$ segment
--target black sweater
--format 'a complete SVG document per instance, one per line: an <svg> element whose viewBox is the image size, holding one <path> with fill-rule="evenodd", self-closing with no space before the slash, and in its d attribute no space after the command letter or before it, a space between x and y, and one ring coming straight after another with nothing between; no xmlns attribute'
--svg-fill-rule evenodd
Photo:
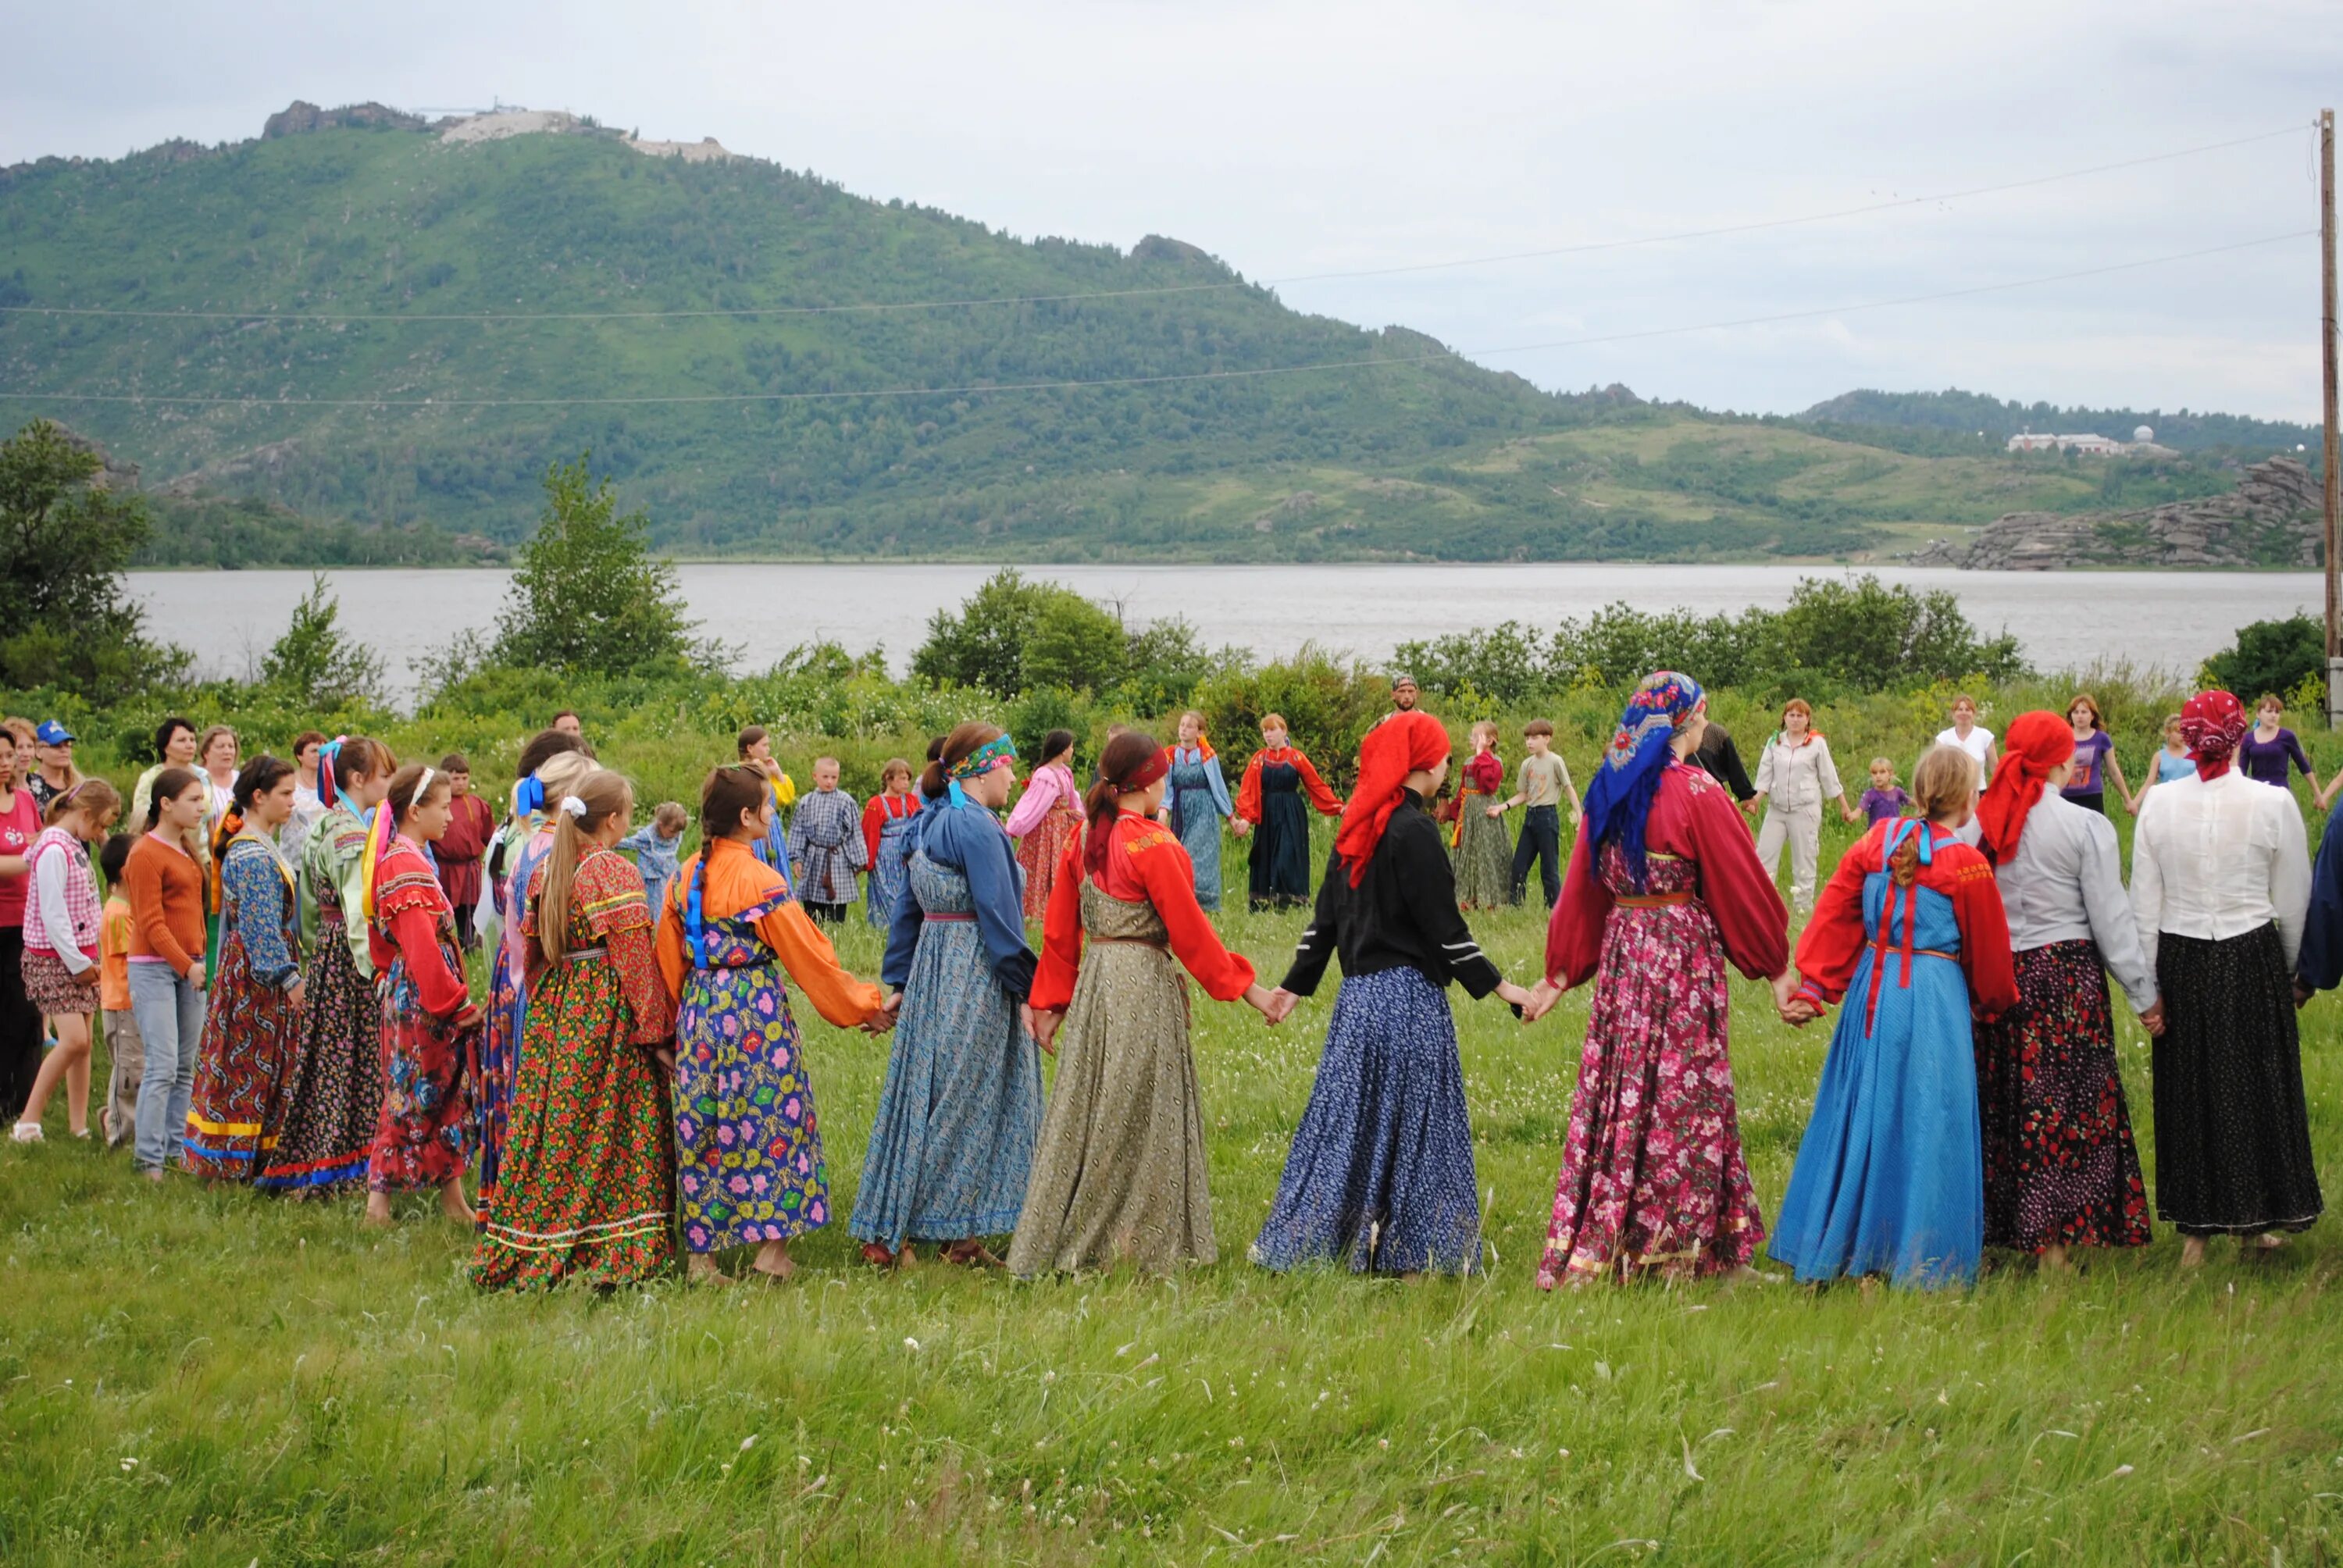
<svg viewBox="0 0 2343 1568"><path fill-rule="evenodd" d="M1731 734L1712 720L1693 759L1700 769L1726 786L1737 800L1746 801L1754 798L1755 791Z"/></svg>
<svg viewBox="0 0 2343 1568"><path fill-rule="evenodd" d="M1339 953L1344 975L1360 976L1399 967L1413 967L1439 988L1455 980L1475 999L1490 994L1503 978L1475 941L1456 904L1453 870L1440 829L1413 790L1403 796L1355 890L1339 853L1330 857L1310 925L1303 932L1282 988L1300 995L1313 994L1331 958Z"/></svg>

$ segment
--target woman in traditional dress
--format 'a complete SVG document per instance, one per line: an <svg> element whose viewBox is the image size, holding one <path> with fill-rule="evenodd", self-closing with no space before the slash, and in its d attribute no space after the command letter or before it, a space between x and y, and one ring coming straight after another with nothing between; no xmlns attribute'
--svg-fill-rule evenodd
<svg viewBox="0 0 2343 1568"><path fill-rule="evenodd" d="M1796 951L1803 983L1783 1008L1785 1020L1800 1027L1843 997L1852 1000L1839 1019L1769 1251L1805 1281L1885 1274L1900 1285L1936 1286L1973 1281L1984 1241L1983 1178L1972 1012L1991 1020L2017 1003L2006 921L1990 863L1955 834L1968 822L1976 797L1976 762L1957 747L1936 746L1916 767L1912 791L1923 817L1880 821L1847 853L1826 886Z"/></svg>
<svg viewBox="0 0 2343 1568"><path fill-rule="evenodd" d="M474 1096L480 1154L478 1212L492 1215L501 1181L503 1150L525 1030L528 1002L526 940L521 929L526 898L536 871L551 851L554 826L550 810L595 765L578 735L550 729L531 739L519 754L512 812L490 855L488 872L501 928L491 967L488 1012L481 1037L480 1079Z"/></svg>
<svg viewBox="0 0 2343 1568"><path fill-rule="evenodd" d="M674 1138L668 1081L672 1066L673 1007L656 966L652 919L639 871L613 848L630 827L634 796L625 779L596 769L557 803L554 849L536 871L520 921L528 946L531 994L527 1039L510 1111L498 1207L482 1221L469 1275L485 1288L539 1288L572 1281L605 1287L649 1281L673 1267Z"/></svg>
<svg viewBox="0 0 2343 1568"><path fill-rule="evenodd" d="M375 970L362 904L368 825L387 789L397 762L386 747L369 738L342 736L320 747L318 793L324 810L303 844L298 880L301 929L308 956L297 1034L269 1122L277 1141L263 1160L256 1185L300 1196L329 1193L364 1181L382 1105L381 1017L373 987Z"/></svg>
<svg viewBox="0 0 2343 1568"><path fill-rule="evenodd" d="M412 763L393 776L372 829L366 907L373 960L381 981L382 1109L368 1161L367 1222L387 1226L395 1193L437 1190L446 1214L468 1224L477 1218L462 1192L468 1116L466 1070L476 1050L483 1010L470 999L450 906L422 847L438 840L452 819L449 781L433 767Z"/></svg>
<svg viewBox="0 0 2343 1568"><path fill-rule="evenodd" d="M714 1251L754 1244L756 1272L783 1280L795 1271L787 1251L790 1239L830 1221L828 1179L812 1088L783 977L794 980L823 1018L838 1026L882 1030L893 1022L880 987L857 980L840 966L832 946L797 901L783 872L760 861L756 848L769 842L776 809L769 780L754 764L715 769L702 786L702 848L670 882L656 940L659 963L670 996L677 1000L676 1146L681 1228L692 1279L719 1279Z"/></svg>
<svg viewBox="0 0 2343 1568"><path fill-rule="evenodd" d="M2311 881L2302 816L2290 792L2259 784L2232 766L2248 719L2232 693L2216 689L2197 693L2182 709L2183 730L2196 759L2196 774L2151 789L2135 830L2132 896L2139 933L2166 1008L2166 1027L2152 1050L2157 1215L2181 1233L2183 1268L2201 1265L2208 1235L2236 1235L2246 1251L2270 1251L2315 1221L2323 1206L2309 1136L2292 979L2302 946Z"/></svg>
<svg viewBox="0 0 2343 1568"><path fill-rule="evenodd" d="M1373 728L1362 741L1358 779L1321 887L1314 914L1268 1015L1273 1022L1317 989L1329 960L1339 951L1343 970L1323 1053L1271 1211L1249 1255L1272 1271L1337 1261L1356 1273L1473 1272L1479 1265L1481 1225L1473 1156L1455 1029L1444 989L1453 979L1476 1000L1493 992L1518 1008L1534 1000L1488 960L1460 914L1446 847L1425 807L1446 772L1451 745L1444 726L1428 714L1410 710Z"/></svg>
<svg viewBox="0 0 2343 1568"><path fill-rule="evenodd" d="M1485 719L1471 726L1470 737L1473 750L1460 771L1453 831L1450 839L1459 903L1463 909L1494 909L1513 902L1513 846L1501 808L1503 766L1495 750L1499 729Z"/></svg>
<svg viewBox="0 0 2343 1568"><path fill-rule="evenodd" d="M1043 738L1041 758L1008 822L1007 832L1015 842L1015 859L1023 874L1022 912L1027 920L1044 920L1058 868L1064 857L1066 844L1078 834L1083 822L1081 792L1070 766L1075 738L1071 729L1051 729Z"/></svg>
<svg viewBox="0 0 2343 1568"><path fill-rule="evenodd" d="M1222 820L1234 812L1219 762L1206 735L1202 714L1192 709L1179 719L1179 742L1170 752L1170 769L1164 791L1164 818L1177 836L1193 869L1193 896L1204 910L1217 911L1222 897Z"/></svg>
<svg viewBox="0 0 2343 1568"><path fill-rule="evenodd" d="M865 886L866 918L870 925L882 930L890 929L893 911L906 878L905 863L920 805L910 763L900 758L890 758L882 765L881 789L867 799L862 815L869 871Z"/></svg>
<svg viewBox="0 0 2343 1568"><path fill-rule="evenodd" d="M904 895L897 903L881 978L898 1022L850 1228L869 1261L884 1267L910 1261L914 1241L944 1242L947 1262L998 1266L983 1239L1015 1231L1041 1121L1042 1075L1027 1006L1037 961L1027 945L1020 897L1021 877L1008 837L992 813L1006 806L1013 778L1014 743L996 727L970 721L953 729L929 780L943 788L942 803L920 815Z"/></svg>
<svg viewBox="0 0 2343 1568"><path fill-rule="evenodd" d="M1255 910L1306 904L1310 900L1310 825L1304 800L1326 816L1341 816L1345 806L1322 779L1305 754L1291 745L1283 716L1272 712L1262 719L1262 749L1250 759L1240 786L1231 829L1239 837L1252 837L1249 879L1250 907Z"/></svg>
<svg viewBox="0 0 2343 1568"><path fill-rule="evenodd" d="M1755 853L1728 790L1690 762L1706 730L1705 693L1689 676L1660 670L1632 695L1586 792L1583 822L1548 929L1544 982L1536 989L1527 1016L1542 1017L1564 990L1596 980L1545 1249L1536 1276L1540 1288L1634 1276L1647 1270L1676 1275L1745 1274L1765 1232L1739 1131L1728 1046L1727 961L1747 977L1771 981L1778 1001L1789 990L1786 910Z"/></svg>
<svg viewBox="0 0 2343 1568"><path fill-rule="evenodd" d="M1976 1050L1983 1157L1985 1245L2036 1252L2046 1270L2063 1270L2071 1246L2145 1247L2150 1233L2147 1198L2116 1053L2107 976L2111 970L2151 1035L2162 1032L2164 1013L2123 886L2117 833L2102 809L2064 794L2078 746L2072 722L2037 710L2014 718L2001 738L2002 758L1978 808L1982 850L1995 865L2013 948L2018 1004L1977 1031Z"/></svg>
<svg viewBox="0 0 2343 1568"><path fill-rule="evenodd" d="M28 893L22 970L25 994L55 1030L56 1044L41 1064L13 1134L18 1141L38 1141L48 1099L60 1080L66 1083L68 1127L74 1138L86 1138L93 1020L100 1006L102 905L90 865L90 846L104 840L120 811L120 798L112 785L102 779L84 779L53 795L45 812L46 825L27 850Z"/></svg>
<svg viewBox="0 0 2343 1568"><path fill-rule="evenodd" d="M1268 1018L1272 999L1246 960L1225 950L1200 905L1196 872L1179 838L1157 821L1172 758L1149 735L1131 729L1108 743L1086 803L1084 833L1068 848L1045 922L1045 942L1031 999L1038 1041L1051 1050L1063 1022L1064 1043L1008 1267L1018 1275L1101 1267L1126 1258L1145 1272L1168 1273L1185 1262L1209 1263L1216 1258L1200 1108L1189 1038L1189 1002L1182 965L1218 1000L1243 1000Z"/></svg>
<svg viewBox="0 0 2343 1568"><path fill-rule="evenodd" d="M244 766L233 780L230 802L214 834L214 860L221 930L218 966L212 975L185 1131L183 1159L189 1171L212 1181L249 1181L274 1153L276 1116L286 1066L297 1048L304 997L295 880L280 857L275 839L293 811L294 765L264 753Z"/></svg>

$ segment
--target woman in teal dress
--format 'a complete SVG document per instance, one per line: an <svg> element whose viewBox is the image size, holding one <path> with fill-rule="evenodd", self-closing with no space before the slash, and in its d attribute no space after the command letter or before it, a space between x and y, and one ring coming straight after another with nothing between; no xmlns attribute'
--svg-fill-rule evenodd
<svg viewBox="0 0 2343 1568"><path fill-rule="evenodd" d="M867 1260L884 1268L907 1260L915 1241L944 1243L944 1261L978 1267L998 1263L983 1239L1015 1231L1042 1119L1043 1076L1026 1005L1037 962L1026 941L1021 903L1022 876L1011 841L993 813L1007 805L1016 753L1011 739L994 726L970 721L950 733L940 760L928 766L928 783L945 788L941 799L918 815L904 890L895 902L881 979L899 1019L850 1227Z"/></svg>
<svg viewBox="0 0 2343 1568"><path fill-rule="evenodd" d="M1182 841L1193 865L1197 902L1206 911L1217 911L1222 895L1222 824L1234 809L1218 759L1205 734L1203 716L1192 709L1180 717L1177 745L1172 748L1163 817Z"/></svg>
<svg viewBox="0 0 2343 1568"><path fill-rule="evenodd" d="M1913 790L1926 817L1879 822L1847 854L1824 891L1797 950L1803 985L1782 1008L1785 1020L1799 1026L1845 998L1769 1251L1805 1282L1885 1273L1899 1284L1933 1286L1973 1281L1984 1242L1983 1167L1971 1005L1990 1018L2017 1005L2008 928L1990 862L1954 836L1972 812L1976 765L1958 749L1938 746L1921 759Z"/></svg>

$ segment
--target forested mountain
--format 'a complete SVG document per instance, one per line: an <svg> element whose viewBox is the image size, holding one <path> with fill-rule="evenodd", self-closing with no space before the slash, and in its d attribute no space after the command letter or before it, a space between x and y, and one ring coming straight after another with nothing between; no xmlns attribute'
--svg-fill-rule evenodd
<svg viewBox="0 0 2343 1568"><path fill-rule="evenodd" d="M2316 427L2216 413L2059 407L2045 402L2027 404L1958 390L1906 393L1858 389L1817 404L1796 417L1800 423L1825 427L1879 427L1948 437L1957 443L1984 442L1996 448L2019 431L2097 434L2127 441L2141 425L2153 429L2156 443L2187 454L2242 454L2252 459L2303 445L2316 454L2322 439Z"/></svg>
<svg viewBox="0 0 2343 1568"><path fill-rule="evenodd" d="M271 560L291 548L284 508L313 520L345 559L367 555L366 529L403 532L379 552L409 559L458 538L510 542L529 527L547 465L588 448L669 548L702 554L975 556L999 559L1860 556L1944 525L2103 504L2104 474L1978 451L1894 451L1844 408L1821 423L1730 419L1645 405L1623 388L1564 397L1452 357L1423 335L1300 314L1192 245L1152 237L1128 251L1059 239L1021 240L939 211L856 196L813 175L745 157L650 156L621 135L560 116L548 133L468 139L386 111L322 113L297 105L259 140L209 148L176 142L116 161L45 159L0 172L0 388L122 399L7 398L0 417L55 417L142 469L147 487L195 503L166 517L157 559L223 559L248 539ZM2226 486L2219 461L2138 477L2149 498ZM1120 386L983 392L1004 384L1102 380Z"/></svg>

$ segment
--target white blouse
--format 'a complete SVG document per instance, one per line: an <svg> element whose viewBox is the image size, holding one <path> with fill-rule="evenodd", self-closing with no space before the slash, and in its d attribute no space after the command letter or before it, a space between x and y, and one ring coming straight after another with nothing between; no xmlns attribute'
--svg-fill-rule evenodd
<svg viewBox="0 0 2343 1568"><path fill-rule="evenodd" d="M1844 796L1826 739L1817 736L1795 746L1783 735L1777 735L1765 749L1755 780L1756 791L1766 796L1773 808L1787 812L1818 810L1825 801Z"/></svg>
<svg viewBox="0 0 2343 1568"><path fill-rule="evenodd" d="M2191 775L2148 790L2135 831L2131 899L2148 966L2154 971L2160 932L2214 941L2237 938L2276 920L2287 966L2291 970L2298 953L2310 892L2310 869L2304 823L2291 792L2259 784L2234 769L2208 781Z"/></svg>
<svg viewBox="0 0 2343 1568"><path fill-rule="evenodd" d="M1996 878L2007 919L2013 951L2020 953L2060 942L2089 940L2136 1012L2154 1005L2158 994L2152 968L2142 952L2137 924L2121 880L2121 858L2115 828L2103 815L2063 799L2056 789L2041 786L2045 792L2030 810L2015 853L1998 868Z"/></svg>

